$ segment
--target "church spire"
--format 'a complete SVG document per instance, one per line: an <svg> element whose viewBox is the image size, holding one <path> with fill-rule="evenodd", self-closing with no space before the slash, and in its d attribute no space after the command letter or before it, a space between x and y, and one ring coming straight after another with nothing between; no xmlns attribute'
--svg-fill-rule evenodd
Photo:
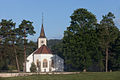
<svg viewBox="0 0 120 80"><path fill-rule="evenodd" d="M40 38L46 38L45 35L43 24L43 12L42 14L42 23L40 35Z"/></svg>

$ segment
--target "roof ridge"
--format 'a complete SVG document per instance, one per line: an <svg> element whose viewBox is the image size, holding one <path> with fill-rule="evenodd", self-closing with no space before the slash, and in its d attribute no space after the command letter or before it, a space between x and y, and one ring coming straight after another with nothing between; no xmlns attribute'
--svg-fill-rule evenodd
<svg viewBox="0 0 120 80"><path fill-rule="evenodd" d="M36 54L52 54L51 49L50 51L50 47L49 49L46 45L43 45L39 48L38 49L35 53Z"/></svg>

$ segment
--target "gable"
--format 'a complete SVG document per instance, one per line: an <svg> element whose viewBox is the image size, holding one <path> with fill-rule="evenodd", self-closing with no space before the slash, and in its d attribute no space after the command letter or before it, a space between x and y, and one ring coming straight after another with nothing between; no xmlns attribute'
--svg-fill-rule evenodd
<svg viewBox="0 0 120 80"><path fill-rule="evenodd" d="M37 52L36 50L34 54L52 54L51 50L45 45L42 45L41 47L37 49Z"/></svg>

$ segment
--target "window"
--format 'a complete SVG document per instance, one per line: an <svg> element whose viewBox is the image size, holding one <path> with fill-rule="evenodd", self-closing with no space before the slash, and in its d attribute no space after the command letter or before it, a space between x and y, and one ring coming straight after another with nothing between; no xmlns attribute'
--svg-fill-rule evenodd
<svg viewBox="0 0 120 80"><path fill-rule="evenodd" d="M54 67L54 60L52 60L51 65L51 67L55 68Z"/></svg>
<svg viewBox="0 0 120 80"><path fill-rule="evenodd" d="M37 58L37 62L36 60L37 67L40 67L40 62Z"/></svg>
<svg viewBox="0 0 120 80"><path fill-rule="evenodd" d="M44 41L41 41L41 43L44 43Z"/></svg>
<svg viewBox="0 0 120 80"><path fill-rule="evenodd" d="M48 64L46 59L44 59L43 62L43 68L47 68Z"/></svg>

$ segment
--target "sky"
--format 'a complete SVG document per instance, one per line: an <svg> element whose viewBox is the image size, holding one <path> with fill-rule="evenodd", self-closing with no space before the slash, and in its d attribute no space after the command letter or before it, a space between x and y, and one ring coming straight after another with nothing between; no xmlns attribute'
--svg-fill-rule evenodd
<svg viewBox="0 0 120 80"><path fill-rule="evenodd" d="M43 14L43 23L45 32L47 39L60 39L63 37L64 33L64 32L70 24L71 19L70 18L70 17L74 11L75 10L79 8L85 8L89 11L93 13L96 17L98 21L98 22L102 19L102 15L104 15L110 12L114 13L115 17L116 17L115 21L116 25L120 28L120 0L0 0L0 20L3 19L7 19L7 20L11 19L15 22L17 27L21 22L23 19L28 20L33 22L34 30L35 28L36 34L32 36L30 36L29 35L28 40L37 41L38 36L39 38L41 28L42 20L42 12Z"/></svg>

